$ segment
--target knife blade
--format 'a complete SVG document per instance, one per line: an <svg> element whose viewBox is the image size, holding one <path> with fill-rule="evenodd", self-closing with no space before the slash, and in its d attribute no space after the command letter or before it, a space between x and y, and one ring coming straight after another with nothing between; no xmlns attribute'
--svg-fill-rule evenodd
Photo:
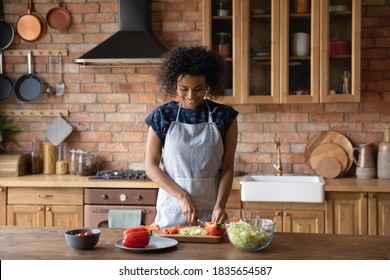
<svg viewBox="0 0 390 280"><path fill-rule="evenodd" d="M197 217L196 216L196 220L200 225L201 223L201 226L205 227L206 225L204 222Z"/></svg>

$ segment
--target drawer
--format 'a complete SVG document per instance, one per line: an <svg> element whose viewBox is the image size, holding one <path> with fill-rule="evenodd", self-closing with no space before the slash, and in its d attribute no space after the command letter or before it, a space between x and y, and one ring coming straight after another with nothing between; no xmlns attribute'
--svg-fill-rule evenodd
<svg viewBox="0 0 390 280"><path fill-rule="evenodd" d="M8 193L7 200L8 204L32 204L55 205L83 205L83 188L20 188L8 188Z"/></svg>

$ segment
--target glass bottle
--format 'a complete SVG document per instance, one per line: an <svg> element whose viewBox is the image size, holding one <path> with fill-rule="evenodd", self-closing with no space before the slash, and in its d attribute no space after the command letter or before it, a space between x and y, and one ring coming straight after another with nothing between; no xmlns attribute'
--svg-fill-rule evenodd
<svg viewBox="0 0 390 280"><path fill-rule="evenodd" d="M230 47L227 41L227 38L225 37L229 36L229 33L225 33L221 32L216 34L219 35L220 39L218 47L218 52L219 52L221 56L225 57L229 57L230 55Z"/></svg>
<svg viewBox="0 0 390 280"><path fill-rule="evenodd" d="M384 128L383 142L379 145L378 151L377 168L377 177L380 179L390 179L390 126Z"/></svg>
<svg viewBox="0 0 390 280"><path fill-rule="evenodd" d="M33 139L32 143L31 160L32 174L38 174L42 173L42 158L36 148L36 141L34 140Z"/></svg>

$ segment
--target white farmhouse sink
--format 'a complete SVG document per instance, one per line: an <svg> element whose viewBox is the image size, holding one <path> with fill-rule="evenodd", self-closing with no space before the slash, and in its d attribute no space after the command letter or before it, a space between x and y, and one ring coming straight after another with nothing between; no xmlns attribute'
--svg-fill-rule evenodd
<svg viewBox="0 0 390 280"><path fill-rule="evenodd" d="M241 186L241 201L284 202L304 202L319 203L324 202L324 187L325 183L323 178L319 176L295 176L291 175L277 176L247 175L242 178L240 182Z"/></svg>

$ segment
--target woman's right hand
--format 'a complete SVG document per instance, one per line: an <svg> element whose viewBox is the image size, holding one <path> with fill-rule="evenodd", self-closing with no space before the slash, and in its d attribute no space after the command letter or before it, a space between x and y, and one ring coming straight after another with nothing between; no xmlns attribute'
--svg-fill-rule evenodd
<svg viewBox="0 0 390 280"><path fill-rule="evenodd" d="M181 199L182 207L182 212L187 221L191 223L195 222L196 218L198 215L198 211L197 207L195 203L189 195L187 194Z"/></svg>

